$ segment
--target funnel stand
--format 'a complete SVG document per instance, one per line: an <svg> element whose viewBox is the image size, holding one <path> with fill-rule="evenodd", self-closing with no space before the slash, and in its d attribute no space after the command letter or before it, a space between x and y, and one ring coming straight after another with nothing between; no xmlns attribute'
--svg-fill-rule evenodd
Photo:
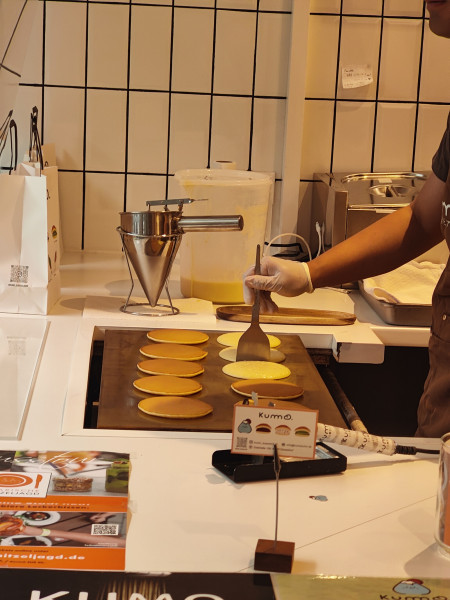
<svg viewBox="0 0 450 600"><path fill-rule="evenodd" d="M127 249L124 243L122 232L121 232L119 227L118 230L121 236L123 250L125 255L131 283L131 287L127 298L125 304L120 307L121 312L139 316L149 316L154 317L175 315L179 313L179 309L174 306L169 293L167 281L165 283L165 288L169 304L156 303L156 306L152 306L149 302L144 303L129 302L134 288L134 280L129 258ZM139 307L139 310L130 309L130 307Z"/></svg>

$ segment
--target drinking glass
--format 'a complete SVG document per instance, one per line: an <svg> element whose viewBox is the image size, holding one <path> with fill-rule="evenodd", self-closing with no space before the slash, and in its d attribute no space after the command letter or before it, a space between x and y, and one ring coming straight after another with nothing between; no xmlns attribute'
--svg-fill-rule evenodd
<svg viewBox="0 0 450 600"><path fill-rule="evenodd" d="M441 444L439 466L438 491L437 494L436 523L435 536L439 548L443 554L450 558L450 485L449 481L450 475L450 433L446 433L441 439Z"/></svg>

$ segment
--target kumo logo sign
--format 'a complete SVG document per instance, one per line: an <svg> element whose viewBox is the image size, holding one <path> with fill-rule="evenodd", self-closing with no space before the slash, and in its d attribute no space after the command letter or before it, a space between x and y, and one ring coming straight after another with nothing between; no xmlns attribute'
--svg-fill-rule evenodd
<svg viewBox="0 0 450 600"><path fill-rule="evenodd" d="M40 591L34 589L31 593L30 600L55 600L59 599L68 600L90 600L89 592L79 592L77 597L70 596L70 591L59 591L48 595L42 596ZM137 592L133 592L126 600L171 600L175 600L170 593L163 593L154 598L147 597ZM188 595L182 600L224 600L223 598L214 594L202 593ZM120 599L117 592L108 592L103 600L125 600L125 599L120 592ZM92 600L99 600L97 593Z"/></svg>

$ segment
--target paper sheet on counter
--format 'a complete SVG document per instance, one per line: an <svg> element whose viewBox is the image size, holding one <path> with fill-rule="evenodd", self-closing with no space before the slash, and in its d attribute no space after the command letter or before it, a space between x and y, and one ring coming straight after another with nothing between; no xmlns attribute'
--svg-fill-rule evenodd
<svg viewBox="0 0 450 600"><path fill-rule="evenodd" d="M44 318L31 318L16 317L8 315L0 318L0 378L2 382L1 404L2 408L2 418L0 424L0 439L19 439L24 425L33 387L45 341L49 322Z"/></svg>
<svg viewBox="0 0 450 600"><path fill-rule="evenodd" d="M428 262L411 261L390 272L363 280L364 290L379 300L394 304L431 305L433 291L441 275L445 265Z"/></svg>

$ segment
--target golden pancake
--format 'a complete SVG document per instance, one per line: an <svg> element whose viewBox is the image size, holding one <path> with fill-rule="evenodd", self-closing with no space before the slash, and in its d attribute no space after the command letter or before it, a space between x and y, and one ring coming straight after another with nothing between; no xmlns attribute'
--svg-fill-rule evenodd
<svg viewBox="0 0 450 600"><path fill-rule="evenodd" d="M154 416L172 419L191 419L205 416L212 412L213 408L207 403L197 399L172 396L161 397L157 396L143 399L138 403L138 408L145 413Z"/></svg>
<svg viewBox="0 0 450 600"><path fill-rule="evenodd" d="M289 399L295 399L302 395L304 391L301 387L293 383L275 380L259 379L245 380L239 381L231 383L231 388L238 393L245 396L251 397L252 393L253 392L257 393L260 398Z"/></svg>
<svg viewBox="0 0 450 600"><path fill-rule="evenodd" d="M236 361L237 348L232 346L223 348L219 353L219 356L225 360L232 362ZM280 351L276 349L270 348L270 362L281 362L285 360L285 355Z"/></svg>
<svg viewBox="0 0 450 600"><path fill-rule="evenodd" d="M266 361L240 361L226 364L222 369L224 373L233 377L241 379L280 379L288 377L291 373L288 367L277 363Z"/></svg>
<svg viewBox="0 0 450 600"><path fill-rule="evenodd" d="M183 344L199 344L208 341L209 337L207 334L199 331L182 329L156 329L158 330L153 330L147 333L147 337L151 340L157 342Z"/></svg>
<svg viewBox="0 0 450 600"><path fill-rule="evenodd" d="M137 368L144 373L155 375L171 375L181 377L194 377L204 372L203 367L198 363L191 361L187 361L162 358L160 359L148 359L137 364Z"/></svg>
<svg viewBox="0 0 450 600"><path fill-rule="evenodd" d="M244 332L229 332L222 334L217 338L217 342L222 345L226 346L237 347L239 340L243 333ZM266 334L269 340L269 344L271 348L278 347L282 342L276 337L270 334Z"/></svg>
<svg viewBox="0 0 450 600"><path fill-rule="evenodd" d="M143 346L140 350L143 355L152 358L169 358L179 360L194 361L203 359L207 355L207 351L197 347L186 345L171 343L154 343Z"/></svg>
<svg viewBox="0 0 450 600"><path fill-rule="evenodd" d="M168 375L155 375L138 379L133 382L134 387L142 392L160 395L174 395L183 396L193 394L199 392L202 388L201 384L194 380Z"/></svg>

